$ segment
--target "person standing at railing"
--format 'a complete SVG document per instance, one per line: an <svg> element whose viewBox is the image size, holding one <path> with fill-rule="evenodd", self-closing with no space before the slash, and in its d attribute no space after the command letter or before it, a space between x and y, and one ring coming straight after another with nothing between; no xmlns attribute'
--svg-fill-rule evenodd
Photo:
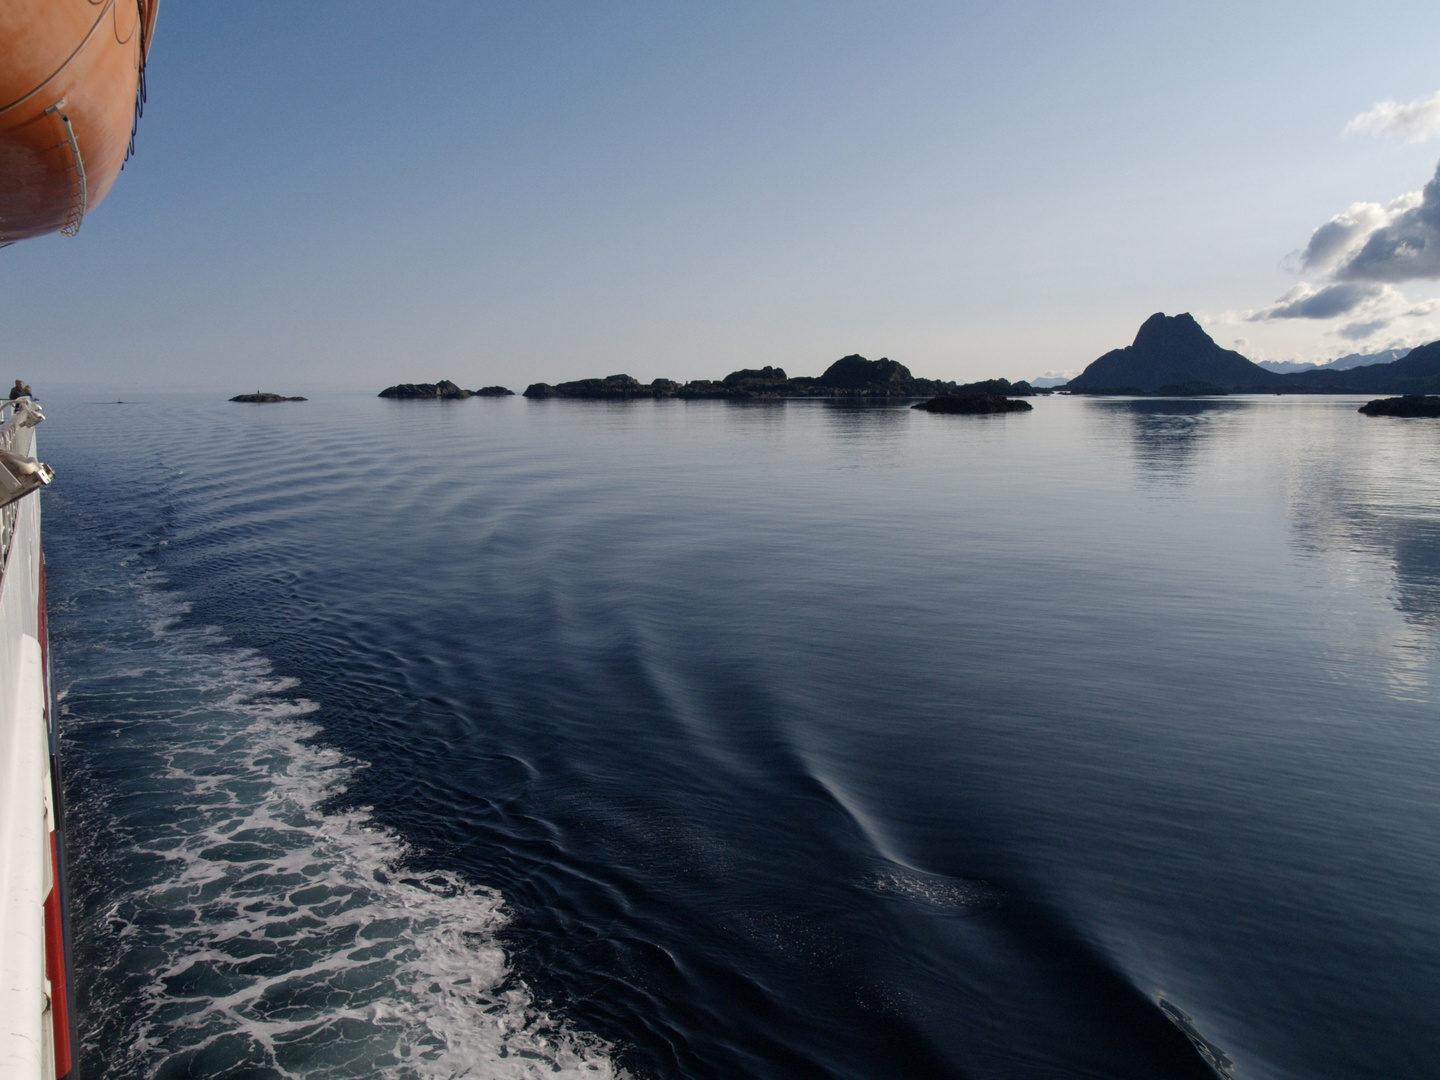
<svg viewBox="0 0 1440 1080"><path fill-rule="evenodd" d="M20 397L24 396L29 397L33 396L33 392L29 386L23 383L22 379L16 378L14 387L10 390L9 400L15 400Z"/></svg>

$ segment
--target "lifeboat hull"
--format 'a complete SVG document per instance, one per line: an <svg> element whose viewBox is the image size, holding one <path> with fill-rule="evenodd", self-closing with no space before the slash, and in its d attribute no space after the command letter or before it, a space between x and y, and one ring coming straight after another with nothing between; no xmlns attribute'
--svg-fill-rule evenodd
<svg viewBox="0 0 1440 1080"><path fill-rule="evenodd" d="M57 231L76 233L85 214L99 204L111 188L127 156L141 98L143 71L159 0L5 0L0 5L0 245Z"/></svg>

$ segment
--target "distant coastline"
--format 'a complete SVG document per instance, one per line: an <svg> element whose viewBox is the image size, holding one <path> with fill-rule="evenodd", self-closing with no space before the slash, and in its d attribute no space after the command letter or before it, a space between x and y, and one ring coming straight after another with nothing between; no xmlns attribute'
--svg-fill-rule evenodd
<svg viewBox="0 0 1440 1080"><path fill-rule="evenodd" d="M831 364L820 377L791 377L780 367L736 370L720 380L695 380L683 383L660 377L646 384L626 374L551 384L540 382L529 385L522 396L532 400L563 399L590 400L675 399L688 400L767 400L797 398L911 399L970 393L1020 397L1049 392L1031 387L1029 383L995 379L966 384L915 377L906 366L887 358L872 361L854 353ZM475 396L501 396L513 393L500 386L470 392L445 379L438 383L398 384L382 390L378 396L393 399L459 399Z"/></svg>
<svg viewBox="0 0 1440 1080"><path fill-rule="evenodd" d="M1377 362L1377 356L1355 354L1329 365L1282 373L1262 366L1234 351L1221 348L1187 312L1172 317L1159 312L1144 322L1132 344L1101 355L1067 383L1048 387L998 378L969 383L915 377L906 366L886 357L873 361L855 353L835 361L820 376L791 376L781 367L741 368L718 380L698 379L683 383L663 377L644 383L626 373L557 383L533 382L522 392L526 399L618 400L655 399L752 401L804 398L896 400L985 395L1008 399L1058 393L1071 395L1193 397L1239 394L1440 394L1440 340L1394 356L1389 362ZM399 383L381 390L379 397L401 400L447 400L514 396L514 392L500 385L468 390L447 379L432 383Z"/></svg>

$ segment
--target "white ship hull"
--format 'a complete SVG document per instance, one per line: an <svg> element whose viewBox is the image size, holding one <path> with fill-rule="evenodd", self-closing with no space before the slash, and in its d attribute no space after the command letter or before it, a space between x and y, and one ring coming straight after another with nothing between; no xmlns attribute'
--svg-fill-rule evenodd
<svg viewBox="0 0 1440 1080"><path fill-rule="evenodd" d="M34 462L34 424L41 418L38 409L24 401L19 405L5 404L11 416L0 428L0 497L12 500L0 510L0 540L4 560L0 588L0 1080L46 1080L74 1075L76 1042L73 1027L73 983L70 977L68 918L65 901L63 812L56 763L55 721L50 698L39 493L34 489L49 479L49 469Z"/></svg>

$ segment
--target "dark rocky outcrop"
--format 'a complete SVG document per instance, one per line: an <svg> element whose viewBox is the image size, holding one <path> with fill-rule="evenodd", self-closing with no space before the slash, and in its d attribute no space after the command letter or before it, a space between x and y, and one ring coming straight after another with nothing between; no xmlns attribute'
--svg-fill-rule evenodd
<svg viewBox="0 0 1440 1080"><path fill-rule="evenodd" d="M930 412L948 414L987 414L1032 411L1033 407L1029 402L1006 397L1001 394L979 393L958 393L940 395L916 404L911 408Z"/></svg>
<svg viewBox="0 0 1440 1080"><path fill-rule="evenodd" d="M514 392L505 387L496 385L484 387L473 391L473 396L486 397L498 397L515 396Z"/></svg>
<svg viewBox="0 0 1440 1080"><path fill-rule="evenodd" d="M437 399L450 400L472 397L471 392L448 380L443 380L437 383L399 384L388 387L380 392L378 396L384 398L410 400Z"/></svg>
<svg viewBox="0 0 1440 1080"><path fill-rule="evenodd" d="M1065 387L1068 392L1100 394L1132 392L1155 394L1168 387L1202 383L1229 389L1248 388L1273 390L1283 377L1267 371L1235 351L1220 348L1188 312L1171 317L1158 312L1143 323L1132 345L1112 351L1097 359Z"/></svg>
<svg viewBox="0 0 1440 1080"><path fill-rule="evenodd" d="M784 396L778 388L770 387L763 391L758 391L754 386L744 386L728 385L722 381L708 380L692 380L673 391L674 396L687 400L743 400L755 397L771 397Z"/></svg>
<svg viewBox="0 0 1440 1080"><path fill-rule="evenodd" d="M746 400L809 397L921 397L954 389L954 383L915 378L905 366L886 358L873 362L856 353L834 363L819 377L791 377L780 367L748 368L735 371L720 380L693 380L682 386L658 379L651 387L665 383L672 388L653 396L674 396L687 400Z"/></svg>
<svg viewBox="0 0 1440 1080"><path fill-rule="evenodd" d="M900 394L908 394L916 381L906 366L887 358L871 361L858 354L852 354L833 363L816 381L818 385L832 390L867 391Z"/></svg>
<svg viewBox="0 0 1440 1080"><path fill-rule="evenodd" d="M627 374L618 374L602 378L583 379L554 385L542 383L533 384L526 389L523 396L534 399L557 398L619 400L647 397L667 396L663 389L659 389L653 384L646 386ZM666 383L670 380L657 380Z"/></svg>
<svg viewBox="0 0 1440 1080"><path fill-rule="evenodd" d="M1404 396L1373 400L1359 408L1358 412L1372 416L1379 416L1440 418L1440 396L1432 395L1404 395Z"/></svg>
<svg viewBox="0 0 1440 1080"><path fill-rule="evenodd" d="M673 383L669 380L657 380L652 385L657 386L663 382L672 387L668 394L655 396L674 396L687 400L706 400L715 399L738 400L767 399L795 396L797 380L790 379L782 368L767 366L760 369L742 369L732 372L722 380L694 380L683 385ZM813 383L813 379L800 381Z"/></svg>
<svg viewBox="0 0 1440 1080"><path fill-rule="evenodd" d="M927 397L961 390L1024 397L1036 392L1028 383L997 379L958 388L954 382L915 378L905 366L886 358L874 362L854 353L832 364L820 377L791 377L780 367L744 368L730 373L721 380L694 380L683 384L659 377L646 385L627 375L615 375L600 379L586 379L558 384L534 383L523 394L530 399L566 398L585 399L678 398L685 400L765 400L785 398L858 398Z"/></svg>
<svg viewBox="0 0 1440 1080"><path fill-rule="evenodd" d="M271 393L256 392L252 394L245 394L237 395L229 399L232 402L255 403L302 402L308 400L302 396L287 397Z"/></svg>
<svg viewBox="0 0 1440 1080"><path fill-rule="evenodd" d="M782 386L790 382L783 368L767 366L761 369L742 369L731 373L724 378L723 384L727 386Z"/></svg>

